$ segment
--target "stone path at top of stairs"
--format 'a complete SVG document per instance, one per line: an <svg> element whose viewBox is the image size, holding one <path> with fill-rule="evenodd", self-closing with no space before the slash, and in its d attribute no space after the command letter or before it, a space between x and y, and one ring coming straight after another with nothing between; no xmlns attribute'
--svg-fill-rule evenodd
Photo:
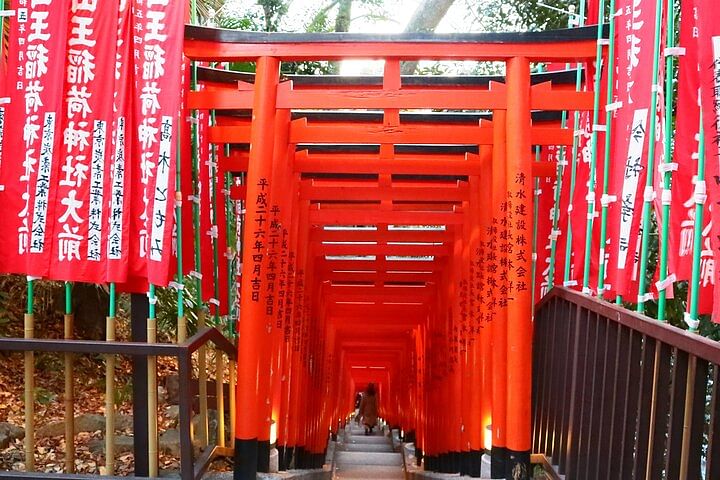
<svg viewBox="0 0 720 480"><path fill-rule="evenodd" d="M366 436L362 427L353 424L346 428L342 441L337 444L335 454L335 466L333 478L340 480L358 480L362 479L387 480L404 479L403 461L401 453L394 451L391 439L376 431Z"/></svg>

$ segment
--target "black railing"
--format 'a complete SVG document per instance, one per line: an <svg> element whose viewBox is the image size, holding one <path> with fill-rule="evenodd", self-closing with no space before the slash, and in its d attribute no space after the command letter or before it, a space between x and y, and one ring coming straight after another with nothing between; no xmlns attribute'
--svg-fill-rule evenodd
<svg viewBox="0 0 720 480"><path fill-rule="evenodd" d="M555 288L537 307L534 328L534 370L533 381L534 451L545 455L554 468L568 480L647 479L720 479L720 344L713 341L591 297L562 288Z"/></svg>
<svg viewBox="0 0 720 480"><path fill-rule="evenodd" d="M221 351L234 361L237 354L235 346L229 341L216 328L205 328L181 344L150 343L107 341L0 338L0 352L37 352L116 355L148 357L176 357L178 364L179 388L179 409L178 428L180 436L180 479L185 480L196 480L201 478L210 463L218 457L232 457L232 449L209 445L196 460L194 456L191 429L193 411L192 384L192 354L203 346L212 343L217 350ZM32 472L0 471L0 479L13 479L24 480L31 479L77 480L84 479L119 479L127 477L80 474L63 474ZM144 399L133 399L133 401L147 401Z"/></svg>

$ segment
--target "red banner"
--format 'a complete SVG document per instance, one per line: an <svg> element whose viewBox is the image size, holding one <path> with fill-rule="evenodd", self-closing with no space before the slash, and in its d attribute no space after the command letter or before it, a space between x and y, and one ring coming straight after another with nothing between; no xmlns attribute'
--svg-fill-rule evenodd
<svg viewBox="0 0 720 480"><path fill-rule="evenodd" d="M699 125L699 82L697 40L692 33L697 31L695 9L691 3L685 2L682 6L679 46L685 49L684 55L678 57L678 93L676 119L674 161L677 165L677 170L673 172L671 209L668 248L668 276L675 275L676 280L690 280L692 270L695 212L694 192L697 169ZM709 314L712 310L712 282L704 282L704 286L701 290L699 312ZM706 205L704 216L703 243L710 242L710 213ZM658 183L662 184L661 176Z"/></svg>
<svg viewBox="0 0 720 480"><path fill-rule="evenodd" d="M72 2L68 31L65 78L64 113L62 120L63 144L57 157L59 165L57 181L51 181L50 205L55 205L55 214L48 214L47 238L52 238L49 279L79 281L91 283L105 282L105 263L107 234L106 221L107 183L111 137L110 129L113 115L113 99L102 90L113 83L116 69L114 56L107 53L116 51L116 38L106 32L117 30L118 6L113 2Z"/></svg>
<svg viewBox="0 0 720 480"><path fill-rule="evenodd" d="M720 25L717 21L717 2L713 0L695 0L696 12L698 23L698 48L702 111L705 135L706 175L708 202L712 212L711 236L709 242L703 246L701 263L702 267L701 278L714 279L715 287L713 321L720 323L720 301L716 300L720 297L720 271L717 267L717 261L720 257Z"/></svg>
<svg viewBox="0 0 720 480"><path fill-rule="evenodd" d="M48 234L55 214L51 200L51 188L59 172L59 149L63 137L60 126L62 116L66 36L70 0L48 0L44 2L15 1L11 6L16 10L16 16L11 19L8 90L10 101L6 113L2 168L0 174L0 206L0 222L5 230L0 258L0 271L12 273L25 273L38 277L47 275L52 247L52 237Z"/></svg>
<svg viewBox="0 0 720 480"><path fill-rule="evenodd" d="M171 239L174 227L175 191L175 163L179 131L180 87L182 83L182 54L183 26L185 3L166 0L157 0L145 2L139 0L134 3L134 53L136 78L134 96L138 100L135 106L135 123L137 142L134 146L140 166L140 181L138 195L133 195L134 202L133 211L140 212L141 225L137 237L132 238L136 244L138 258L132 260L146 263L147 278L150 283L167 286L171 273L172 250Z"/></svg>
<svg viewBox="0 0 720 480"><path fill-rule="evenodd" d="M555 177L539 177L538 186L535 193L538 198L538 212L536 250L535 301L539 301L548 291L550 270L552 243L554 237L556 241L556 250L553 280L553 285L562 285L564 258L565 252L560 250L557 243L558 233L553 231L553 226L555 191L557 184ZM560 147L550 146L542 149L540 162L555 162L559 160Z"/></svg>
<svg viewBox="0 0 720 480"><path fill-rule="evenodd" d="M610 165L609 195L616 198L608 206L608 279L616 293L634 301L637 290L640 237L640 225L646 175L648 133L651 93L651 87L655 82L652 78L655 0L619 0L618 7L621 14L616 20L617 29L616 56L617 72L615 113L612 133L613 141L613 158L625 160Z"/></svg>
<svg viewBox="0 0 720 480"><path fill-rule="evenodd" d="M135 169L129 157L132 150L132 138L130 122L132 115L132 73L131 40L132 17L129 2L121 2L118 14L117 41L114 90L112 133L112 147L109 159L111 166L109 170L107 191L110 197L107 224L107 266L106 281L123 283L128 281L131 237L130 233L131 217L130 204L132 196L133 177Z"/></svg>
<svg viewBox="0 0 720 480"><path fill-rule="evenodd" d="M208 135L209 123L209 115L207 111L198 111L199 166L199 175L198 180L200 227L200 250L202 282L202 299L207 302L214 297L214 276L213 243L212 235L214 230L212 219L212 207L213 199L211 193L211 164L212 160Z"/></svg>
<svg viewBox="0 0 720 480"><path fill-rule="evenodd" d="M597 291L597 283L600 251L598 242L600 229L599 210L600 178L596 175L596 180L593 190L589 189L592 153L592 112L583 112L580 117L579 134L581 131L576 169L575 187L570 214L572 228L573 268L579 289L583 286L586 249L588 215L592 215L590 266L588 287L592 293ZM600 170L604 155L602 146L603 140L600 135L597 140L596 173ZM592 213L588 213L588 202L590 198L594 206Z"/></svg>

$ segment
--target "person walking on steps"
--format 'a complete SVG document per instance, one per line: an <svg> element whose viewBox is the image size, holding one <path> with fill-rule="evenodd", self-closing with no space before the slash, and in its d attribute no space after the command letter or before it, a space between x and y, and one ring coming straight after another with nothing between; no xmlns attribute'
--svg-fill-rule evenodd
<svg viewBox="0 0 720 480"><path fill-rule="evenodd" d="M362 416L362 421L365 427L365 435L370 435L370 434L377 423L378 415L377 397L374 383L369 383L362 397L356 419L357 420Z"/></svg>

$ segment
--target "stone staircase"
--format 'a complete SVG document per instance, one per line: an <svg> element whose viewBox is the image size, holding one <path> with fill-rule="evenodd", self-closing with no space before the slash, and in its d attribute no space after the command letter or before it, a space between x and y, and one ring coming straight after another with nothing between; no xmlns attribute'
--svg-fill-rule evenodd
<svg viewBox="0 0 720 480"><path fill-rule="evenodd" d="M366 479L379 480L391 480L404 479L404 469L402 456L400 452L395 452L393 447L392 440L381 432L375 432L366 436L363 428L353 423L346 428L342 439L336 446L334 461L333 479L344 480L355 480Z"/></svg>

